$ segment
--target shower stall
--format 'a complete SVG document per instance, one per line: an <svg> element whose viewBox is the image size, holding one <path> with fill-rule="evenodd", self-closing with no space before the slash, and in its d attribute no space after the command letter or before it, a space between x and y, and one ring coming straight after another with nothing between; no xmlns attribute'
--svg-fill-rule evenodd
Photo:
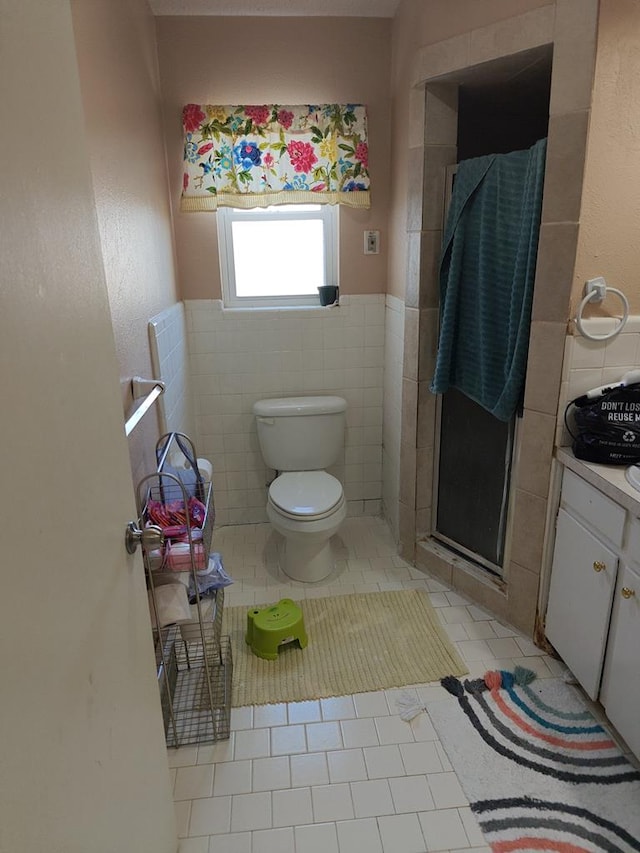
<svg viewBox="0 0 640 853"><path fill-rule="evenodd" d="M545 5L418 48L411 60L407 170L415 179L408 183L406 197L404 340L398 527L400 553L417 566L531 636L542 636L540 598L545 595L541 580L546 570L553 518L555 476L554 449L558 440L558 402L561 394L567 328L580 231L580 218L596 59L599 4L582 2ZM542 136L547 138L542 210L522 412L500 437L498 423L476 424L476 413L460 414L453 394L434 395L430 388L436 365L439 323L438 265L441 245L446 168L492 151L506 153L524 150ZM476 531L489 533L489 548ZM467 458L455 449L465 444ZM458 429L458 441L446 447Z"/></svg>
<svg viewBox="0 0 640 853"><path fill-rule="evenodd" d="M453 388L438 396L437 404L431 525L432 536L448 549L497 576L502 576L508 551L509 518L512 507L511 474L518 447L518 425L522 408L507 422L501 421L458 390ZM501 154L529 148L538 140L547 136L551 71L551 53L541 53L523 66L520 60L510 72L508 67L500 69L499 81L475 75L458 85L457 162L489 154ZM455 179L456 166L446 168L444 210L445 221Z"/></svg>

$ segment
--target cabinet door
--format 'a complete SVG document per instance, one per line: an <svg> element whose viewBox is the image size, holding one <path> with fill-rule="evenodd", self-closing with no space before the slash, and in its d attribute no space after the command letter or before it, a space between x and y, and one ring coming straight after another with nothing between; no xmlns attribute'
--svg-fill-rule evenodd
<svg viewBox="0 0 640 853"><path fill-rule="evenodd" d="M598 696L612 599L618 562L616 555L587 529L561 508L558 514L556 537L546 620L546 635L592 700Z"/></svg>
<svg viewBox="0 0 640 853"><path fill-rule="evenodd" d="M640 573L622 565L617 586L613 609L600 698L608 717L636 755L640 756Z"/></svg>

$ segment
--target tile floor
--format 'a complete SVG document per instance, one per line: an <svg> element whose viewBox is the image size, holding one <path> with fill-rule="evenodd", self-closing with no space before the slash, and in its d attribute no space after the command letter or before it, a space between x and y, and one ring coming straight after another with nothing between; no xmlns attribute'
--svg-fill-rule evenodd
<svg viewBox="0 0 640 853"><path fill-rule="evenodd" d="M488 851L468 803L426 713L406 724L397 714L397 689L327 699L232 709L230 741L169 751L180 840L179 853L424 853L432 851ZM215 548L222 553L225 567L235 582L226 592L225 605L266 603L287 595L295 599L404 588L424 588L474 678L493 668L512 669L517 663L535 670L540 678L561 674L565 667L536 648L526 637L399 558L386 524L377 517L348 518L334 544L337 561L335 573L323 585L304 585L289 580L278 570L275 537L269 524L220 528L215 535ZM422 700L451 697L436 683L409 688Z"/></svg>

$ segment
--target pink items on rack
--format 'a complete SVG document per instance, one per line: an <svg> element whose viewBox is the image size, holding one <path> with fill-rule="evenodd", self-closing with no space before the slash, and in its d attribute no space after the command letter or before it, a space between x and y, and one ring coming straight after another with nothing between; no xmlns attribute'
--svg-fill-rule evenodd
<svg viewBox="0 0 640 853"><path fill-rule="evenodd" d="M191 527L202 528L205 520L206 508L196 497L189 497L186 508L183 500L174 500L163 502L150 499L147 506L147 513L150 521L162 528L166 535L171 536L180 535L187 532L187 514Z"/></svg>
<svg viewBox="0 0 640 853"><path fill-rule="evenodd" d="M168 571L181 572L206 569L207 557L202 541L202 528L206 519L206 508L202 502L192 496L186 501L180 499L165 501L150 499L147 504L147 523L157 525L161 528L165 536L165 545L162 553L155 556L153 568Z"/></svg>
<svg viewBox="0 0 640 853"><path fill-rule="evenodd" d="M193 561L196 571L200 571L206 568L206 556L204 548L201 542L190 544L187 542L173 542L169 541L166 546L164 570L179 572L191 571L192 565L192 553L193 555Z"/></svg>

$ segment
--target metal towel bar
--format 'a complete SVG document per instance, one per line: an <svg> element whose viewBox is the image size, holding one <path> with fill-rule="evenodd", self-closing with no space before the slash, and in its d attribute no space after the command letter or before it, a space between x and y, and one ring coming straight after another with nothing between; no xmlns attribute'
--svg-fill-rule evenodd
<svg viewBox="0 0 640 853"><path fill-rule="evenodd" d="M125 424L125 435L128 437L153 404L165 390L165 383L159 380L148 380L138 377L134 377L131 382L134 399L136 399L150 387L151 389L142 402Z"/></svg>

